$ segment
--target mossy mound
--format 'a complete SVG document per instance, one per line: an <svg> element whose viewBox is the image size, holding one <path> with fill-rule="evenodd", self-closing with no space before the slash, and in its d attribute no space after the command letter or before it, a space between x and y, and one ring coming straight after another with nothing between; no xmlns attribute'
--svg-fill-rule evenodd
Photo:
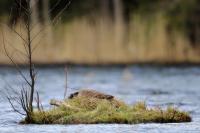
<svg viewBox="0 0 200 133"><path fill-rule="evenodd" d="M32 115L32 124L87 124L110 123L127 124L146 123L172 123L186 122L190 122L191 118L188 113L184 112L182 112L174 108L170 107L169 106L167 110L162 110L159 108L147 108L145 104L143 103L138 103L133 106L129 106L122 102L114 99L110 100L93 98L81 97L78 97L64 101L62 105L58 107L54 107L53 109L46 111L35 111Z"/></svg>

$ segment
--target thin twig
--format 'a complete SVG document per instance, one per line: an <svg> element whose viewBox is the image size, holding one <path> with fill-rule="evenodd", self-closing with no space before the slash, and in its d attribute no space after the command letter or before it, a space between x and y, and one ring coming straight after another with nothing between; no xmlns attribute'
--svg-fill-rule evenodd
<svg viewBox="0 0 200 133"><path fill-rule="evenodd" d="M54 6L49 10L49 14L51 14L55 8L59 5L62 0L58 0Z"/></svg>
<svg viewBox="0 0 200 133"><path fill-rule="evenodd" d="M68 82L67 83L68 79L68 70L66 66L65 68L65 85L64 98L65 99L67 94Z"/></svg>
<svg viewBox="0 0 200 133"><path fill-rule="evenodd" d="M25 116L27 114L25 114L21 112L17 109L16 109L11 100L8 96L7 98L13 110L18 113Z"/></svg>
<svg viewBox="0 0 200 133"><path fill-rule="evenodd" d="M32 85L30 83L24 75L19 67L12 58L12 56L11 58L6 48L5 43L3 32L2 33L3 38L3 42L4 50L6 55L9 59L15 66L16 69L22 77L27 83L28 85Z"/></svg>
<svg viewBox="0 0 200 133"><path fill-rule="evenodd" d="M28 11L26 7L23 6L21 0L20 1L16 0L15 0L16 4L18 4L19 7L24 9L26 14L28 15ZM26 4L27 4L27 3L26 2Z"/></svg>
<svg viewBox="0 0 200 133"><path fill-rule="evenodd" d="M57 21L58 19L62 14L69 6L71 4L71 0L64 6L64 7L54 18L52 22L55 23L56 19Z"/></svg>

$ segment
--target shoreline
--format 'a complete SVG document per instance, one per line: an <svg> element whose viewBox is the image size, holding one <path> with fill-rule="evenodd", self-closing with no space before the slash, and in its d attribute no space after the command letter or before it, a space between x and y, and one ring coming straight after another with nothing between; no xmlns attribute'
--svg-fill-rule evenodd
<svg viewBox="0 0 200 133"><path fill-rule="evenodd" d="M200 67L200 63L195 63L186 62L182 63L126 63L128 64L120 63L112 63L100 64L96 64L80 63L49 63L34 63L36 67L43 68L49 68L66 67L89 67L87 68L93 67L100 68L113 67L122 68L131 66L142 67L176 67L180 68L189 67ZM15 66L11 64L0 64L0 68L5 68L3 67L10 68L14 68ZM22 68L24 68L28 66L27 64L17 64Z"/></svg>

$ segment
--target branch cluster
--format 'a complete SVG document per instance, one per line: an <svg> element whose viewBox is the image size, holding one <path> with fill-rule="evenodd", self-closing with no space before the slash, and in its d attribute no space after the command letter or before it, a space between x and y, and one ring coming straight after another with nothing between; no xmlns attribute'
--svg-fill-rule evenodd
<svg viewBox="0 0 200 133"><path fill-rule="evenodd" d="M32 20L33 8L38 5L36 4L40 1L38 0L15 0L15 5L17 5L20 17L23 17L25 21L23 27L22 27L20 25L20 31L23 28L26 30L25 37L21 32L16 30L14 26L7 26L10 30L18 36L22 41L23 46L25 53L17 49L11 44L9 43L14 49L15 50L14 52L18 52L22 55L26 57L28 66L29 74L27 77L21 70L20 66L17 64L13 58L13 53L12 54L7 50L6 43L8 42L5 38L3 32L2 33L3 39L3 43L5 54L9 59L16 69L26 84L26 88L23 84L19 92L17 91L9 85L7 86L9 86L7 90L9 90L6 96L10 104L14 111L22 115L26 116L27 122L31 122L31 116L33 112L33 105L35 90L36 74L34 65L33 60L33 53L37 46L37 45L33 46L33 43L36 38L41 34L44 29L44 28L40 29L38 33L34 34L32 32L35 27L39 22L35 23L34 24ZM38 111L39 110L40 111L44 110L40 101L39 93L37 91L36 95L37 94L35 99ZM60 16L63 12L69 5L71 1L69 1L60 11L55 17L52 21L54 23ZM48 13L51 13L55 8L57 6L60 4L61 0L59 0L53 8L48 11Z"/></svg>

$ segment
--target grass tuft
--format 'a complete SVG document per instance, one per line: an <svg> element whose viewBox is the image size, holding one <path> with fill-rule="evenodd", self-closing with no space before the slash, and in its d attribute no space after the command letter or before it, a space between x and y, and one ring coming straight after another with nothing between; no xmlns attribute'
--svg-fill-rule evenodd
<svg viewBox="0 0 200 133"><path fill-rule="evenodd" d="M32 124L89 124L110 123L126 124L149 123L169 123L190 122L191 118L188 113L180 111L177 109L172 107L168 107L165 111L159 108L148 108L145 103L141 102L137 103L133 106L129 106L122 102L115 99L111 100L93 98L81 97L77 97L65 100L63 106L55 107L49 110L45 111L35 111L32 115ZM64 105L71 105L67 106Z"/></svg>

